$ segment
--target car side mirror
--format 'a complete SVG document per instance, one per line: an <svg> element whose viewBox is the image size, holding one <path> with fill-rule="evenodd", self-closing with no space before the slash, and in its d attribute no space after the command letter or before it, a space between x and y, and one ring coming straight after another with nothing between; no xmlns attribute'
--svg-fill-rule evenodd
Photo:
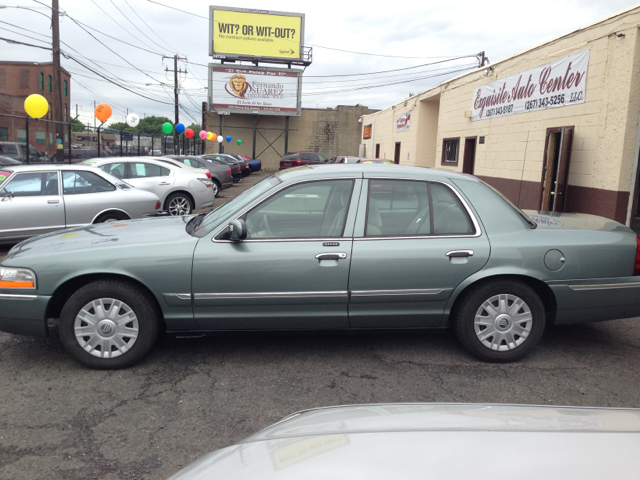
<svg viewBox="0 0 640 480"><path fill-rule="evenodd" d="M234 220L229 223L229 231L230 237L229 235L230 240L235 241L239 241L245 239L247 235L247 230L245 221L241 219L237 219L239 220Z"/></svg>
<svg viewBox="0 0 640 480"><path fill-rule="evenodd" d="M7 190L3 190L4 195L2 197L2 201L4 201L8 198L14 198L14 194L12 191L8 192L5 191Z"/></svg>

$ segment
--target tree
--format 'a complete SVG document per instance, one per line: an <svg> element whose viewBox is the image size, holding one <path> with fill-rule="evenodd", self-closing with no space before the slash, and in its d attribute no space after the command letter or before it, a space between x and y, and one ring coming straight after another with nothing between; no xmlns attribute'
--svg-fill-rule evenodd
<svg viewBox="0 0 640 480"><path fill-rule="evenodd" d="M108 128L114 129L119 131L123 130L131 132L138 133L145 135L154 135L152 134L161 135L162 133L162 125L167 122L172 123L170 119L165 117L148 116L140 120L139 124L133 128L127 126L125 122L114 122L108 125Z"/></svg>
<svg viewBox="0 0 640 480"><path fill-rule="evenodd" d="M72 119L70 123L71 123L71 128L73 132L80 132L85 131L86 127L82 122L77 119Z"/></svg>
<svg viewBox="0 0 640 480"><path fill-rule="evenodd" d="M191 123L187 128L191 128L195 133L197 135L202 129L200 125L195 123Z"/></svg>

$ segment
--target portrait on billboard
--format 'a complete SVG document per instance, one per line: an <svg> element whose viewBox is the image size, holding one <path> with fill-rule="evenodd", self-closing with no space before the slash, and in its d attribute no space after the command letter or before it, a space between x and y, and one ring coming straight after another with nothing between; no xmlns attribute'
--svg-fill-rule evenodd
<svg viewBox="0 0 640 480"><path fill-rule="evenodd" d="M244 99L247 91L250 87L249 86L244 75L233 75L230 80L226 87L231 87L231 91L227 90L230 94Z"/></svg>

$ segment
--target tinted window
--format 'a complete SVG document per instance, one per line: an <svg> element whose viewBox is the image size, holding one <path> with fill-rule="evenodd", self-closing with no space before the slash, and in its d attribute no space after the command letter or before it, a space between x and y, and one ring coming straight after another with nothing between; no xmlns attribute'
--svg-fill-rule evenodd
<svg viewBox="0 0 640 480"><path fill-rule="evenodd" d="M98 168L105 172L110 174L120 179L123 179L125 175L125 164L121 162L116 163L112 163L100 165Z"/></svg>
<svg viewBox="0 0 640 480"><path fill-rule="evenodd" d="M131 174L130 178L137 178L154 177L167 176L170 174L170 170L159 166L154 164L142 163L131 163L130 166L131 170Z"/></svg>
<svg viewBox="0 0 640 480"><path fill-rule="evenodd" d="M284 161L293 160L297 160L298 158L298 154L290 154L282 157L281 160L286 160Z"/></svg>
<svg viewBox="0 0 640 480"><path fill-rule="evenodd" d="M16 173L0 193L3 196L12 191L15 197L41 196L48 195L59 195L58 182L58 176L57 172L39 172L35 173Z"/></svg>
<svg viewBox="0 0 640 480"><path fill-rule="evenodd" d="M441 184L431 184L431 192L433 204L434 233L437 235L465 235L474 233L474 229L465 209L458 198L451 189Z"/></svg>
<svg viewBox="0 0 640 480"><path fill-rule="evenodd" d="M428 182L393 180L370 180L369 185L369 194L367 216L366 236L395 236L418 235L430 235L431 229Z"/></svg>
<svg viewBox="0 0 640 480"><path fill-rule="evenodd" d="M302 160L313 161L318 161L318 155L314 153L303 152L305 153L301 153L301 158Z"/></svg>
<svg viewBox="0 0 640 480"><path fill-rule="evenodd" d="M114 191L116 187L94 173L83 171L63 171L63 191L64 195L69 195L95 193Z"/></svg>
<svg viewBox="0 0 640 480"><path fill-rule="evenodd" d="M312 182L293 186L283 190L246 214L245 219L247 226L247 238L306 238L342 236L347 213L349 200L353 184L352 180L337 180L331 181Z"/></svg>
<svg viewBox="0 0 640 480"><path fill-rule="evenodd" d="M16 154L17 150L15 145L0 145L0 154Z"/></svg>

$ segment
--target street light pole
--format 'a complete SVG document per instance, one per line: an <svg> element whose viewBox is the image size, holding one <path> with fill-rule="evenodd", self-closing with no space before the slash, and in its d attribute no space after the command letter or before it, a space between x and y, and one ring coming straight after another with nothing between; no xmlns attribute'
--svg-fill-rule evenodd
<svg viewBox="0 0 640 480"><path fill-rule="evenodd" d="M52 10L51 14L52 26L53 67L53 120L60 123L55 123L56 134L56 138L61 140L64 144L64 125L60 122L67 121L63 118L62 97L62 92L60 74L61 69L60 58L60 43L59 20L59 0L52 0ZM64 149L58 150L56 141L56 161L60 162L64 161Z"/></svg>

